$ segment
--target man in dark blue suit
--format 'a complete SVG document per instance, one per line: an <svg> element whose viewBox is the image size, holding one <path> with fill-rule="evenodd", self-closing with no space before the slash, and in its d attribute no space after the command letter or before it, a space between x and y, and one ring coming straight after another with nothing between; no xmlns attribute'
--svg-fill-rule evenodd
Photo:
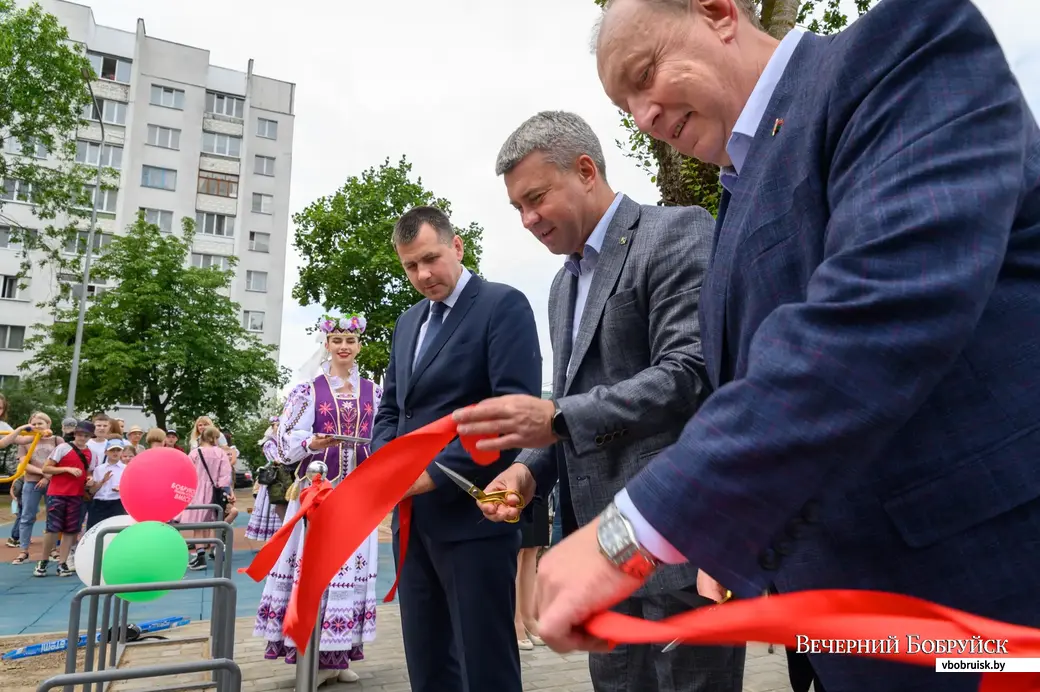
<svg viewBox="0 0 1040 692"><path fill-rule="evenodd" d="M754 27L734 0L612 0L603 19L597 45L599 73L607 93L646 132L686 154L721 165L725 191L700 306L705 358L714 391L677 440L633 479L598 520L550 551L540 568L540 634L557 649L590 645L576 625L634 590L658 562L689 561L703 569L702 593L718 593L723 585L739 596L828 588L874 589L909 594L993 618L1037 626L1040 621L1040 247L1040 132L990 25L969 0L884 0L844 32L827 38L796 31L779 42ZM818 655L811 660L827 691L975 691L979 678L857 657Z"/></svg>
<svg viewBox="0 0 1040 692"><path fill-rule="evenodd" d="M540 395L542 364L533 311L525 296L512 287L483 280L462 266L463 244L443 211L432 207L417 207L404 214L394 228L393 243L410 281L425 298L403 313L395 327L381 404L374 424L373 449L464 407L491 397L507 394ZM399 595L406 658L412 689L416 692L522 692L520 662L514 627L516 560L521 541L518 526L485 521L476 503L432 463L411 488L413 511L410 535L400 576ZM504 453L493 465L477 466L456 438L435 460L483 487L514 462L516 452ZM394 558L400 553L397 513L394 517Z"/></svg>

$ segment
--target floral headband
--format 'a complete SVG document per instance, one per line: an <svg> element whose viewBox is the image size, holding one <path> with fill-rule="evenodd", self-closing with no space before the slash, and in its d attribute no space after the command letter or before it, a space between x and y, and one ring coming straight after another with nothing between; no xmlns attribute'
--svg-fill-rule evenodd
<svg viewBox="0 0 1040 692"><path fill-rule="evenodd" d="M355 314L347 317L342 317L336 318L326 315L318 322L318 329L326 336L335 332L352 332L358 335L363 334L367 325L367 321L365 317L359 314Z"/></svg>

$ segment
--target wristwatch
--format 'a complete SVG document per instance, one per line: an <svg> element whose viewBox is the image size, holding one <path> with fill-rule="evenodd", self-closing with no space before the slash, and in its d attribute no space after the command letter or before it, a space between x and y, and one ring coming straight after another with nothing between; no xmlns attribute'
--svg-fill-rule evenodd
<svg viewBox="0 0 1040 692"><path fill-rule="evenodd" d="M563 440L569 439L569 432L564 415L557 401L552 399L554 407L554 413L551 420L551 431L556 438Z"/></svg>
<svg viewBox="0 0 1040 692"><path fill-rule="evenodd" d="M597 530L597 536L601 553L622 572L641 580L647 579L654 571L660 562L655 558L638 543L633 527L613 502L600 514Z"/></svg>

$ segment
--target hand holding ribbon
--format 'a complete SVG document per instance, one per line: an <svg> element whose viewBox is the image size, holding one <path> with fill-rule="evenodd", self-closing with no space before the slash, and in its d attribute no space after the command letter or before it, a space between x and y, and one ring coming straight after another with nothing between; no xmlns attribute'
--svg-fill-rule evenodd
<svg viewBox="0 0 1040 692"><path fill-rule="evenodd" d="M970 657L991 654L988 650L941 653L912 653L906 649L906 635L916 635L921 640L1007 640L1007 654L1040 658L1040 630L993 620L907 596L872 591L830 590L801 592L733 602L651 622L606 611L588 618L582 627L592 637L614 643L667 643L677 639L688 644L717 645L742 645L748 641L769 642L795 648L799 638L851 641L900 639L897 651L854 650L848 652L931 667L938 657ZM387 444L332 489L326 482L314 485L301 495L301 510L273 536L244 571L257 582L271 571L296 523L305 516L308 520L299 583L290 600L283 627L303 654L314 627L322 595L336 573L393 508L399 504L400 543L399 570L407 544L410 502L400 500L435 457L456 435L456 425L449 415ZM1040 674L990 674L985 675L979 692L1023 692L1040 688ZM497 453L477 450L476 442L484 437L463 436L462 443L479 464L486 465L497 459Z"/></svg>

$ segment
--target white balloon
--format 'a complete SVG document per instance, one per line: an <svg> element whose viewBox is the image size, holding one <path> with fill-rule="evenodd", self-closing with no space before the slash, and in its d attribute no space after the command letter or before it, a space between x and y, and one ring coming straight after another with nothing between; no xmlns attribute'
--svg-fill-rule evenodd
<svg viewBox="0 0 1040 692"><path fill-rule="evenodd" d="M92 585L95 554L98 535L103 528L110 527L123 528L138 523L129 514L114 516L100 522L84 533L77 545L75 559L75 568L78 576L84 584L88 586ZM108 546L117 534L109 534L105 536L103 552ZM98 579L101 585L105 584L104 579Z"/></svg>

